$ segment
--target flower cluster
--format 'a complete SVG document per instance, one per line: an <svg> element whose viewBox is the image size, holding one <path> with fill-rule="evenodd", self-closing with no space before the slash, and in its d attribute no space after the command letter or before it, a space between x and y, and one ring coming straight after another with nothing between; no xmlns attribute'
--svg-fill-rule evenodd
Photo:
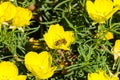
<svg viewBox="0 0 120 80"><path fill-rule="evenodd" d="M13 28L25 26L30 24L30 22L29 22L32 17L32 12L29 10L21 7L17 7L13 4L10 2L4 2L0 4L0 24L4 23L5 22L10 23L11 26L15 26Z"/></svg>
<svg viewBox="0 0 120 80"><path fill-rule="evenodd" d="M94 21L100 24L100 26L98 28L102 27L104 22L108 21L109 18L113 16L113 14L119 10L120 8L120 2L119 4L120 0L112 0L114 1L110 0L103 0L101 3L101 0L97 0L93 1L91 0L87 0L86 3L86 9L90 18ZM109 40L114 38L113 33L105 30L104 32L102 29L101 29L97 30L100 32L98 32L96 35L96 37L100 37L101 39L105 40ZM104 33L105 31L105 35ZM100 31L99 30L102 30ZM102 35L102 38L101 37Z"/></svg>
<svg viewBox="0 0 120 80"><path fill-rule="evenodd" d="M113 14L119 10L120 10L120 0L112 0L114 1L110 0L103 0L101 4L101 0L95 0L94 2L91 0L87 0L86 3L86 9L90 18L95 21L101 24L98 26L98 31L99 31L96 35L95 37L99 37L104 40L109 40L114 38L114 37L113 33L106 30L102 29L103 27L103 23L104 23L111 17L112 17ZM120 42L119 40L116 40L115 44L112 50L112 52L114 55L114 60L118 60L116 59L120 56L119 52L120 48L119 46Z"/></svg>
<svg viewBox="0 0 120 80"><path fill-rule="evenodd" d="M32 52L28 52L25 56L25 65L28 70L37 78L35 79L46 79L52 76L57 67L56 66L52 67L51 68L52 62L52 56L46 51L44 51L38 54L39 53L35 52L31 51ZM63 27L58 24L54 24L56 25L50 25L50 27L47 34L46 32L44 35L44 37L45 41L49 48L53 49L57 49L70 50L70 48L69 47L74 40L74 33L71 31L64 31Z"/></svg>
<svg viewBox="0 0 120 80"><path fill-rule="evenodd" d="M28 52L25 56L25 65L28 70L37 78L35 79L46 79L50 77L54 74L54 70L55 71L57 67L56 66L52 67L51 68L52 60L52 56L46 51L44 51L38 54L38 53L31 51L32 52ZM2 61L0 64L0 80L26 80L27 76L25 75L18 75L18 70L17 66L13 63L9 61Z"/></svg>
<svg viewBox="0 0 120 80"><path fill-rule="evenodd" d="M105 25L107 21L108 21L110 17L112 17L114 13L116 13L119 9L120 11L120 0L101 0L103 1L99 0L97 0L91 1L93 0L87 0L86 3L86 10L90 18L94 21L98 23L99 23L98 29L98 33L95 36L95 38L98 38L103 40L107 40L114 39L114 36L112 32L109 31L107 31L111 29L111 23L110 26L109 24L110 28L106 28L106 25ZM96 72L92 73L88 73L88 80L119 80L118 75L113 75L113 74L109 76L107 75L105 71L101 70L97 70ZM116 40L113 48L112 49L112 54L113 52L115 63L117 60L119 56L120 58L120 40Z"/></svg>
<svg viewBox="0 0 120 80"><path fill-rule="evenodd" d="M39 16L40 15L36 13L39 13L39 10L44 10L44 8L39 8L39 9L35 11L35 16L33 14L33 19L32 16L32 10L15 5L12 3L7 1L5 2L2 0L0 6L0 39L1 37L0 44L0 52L1 52L5 53L9 52L13 53L11 58L11 56L7 59L4 56L5 54L0 53L0 57L4 57L2 61L2 59L0 59L0 80L35 80L48 79L52 77L54 79L59 79L59 77L61 77L61 74L65 74L64 79L68 79L97 80L119 80L120 68L120 41L119 37L120 33L120 28L119 30L120 24L116 23L114 23L114 19L113 15L119 11L120 9L120 0L89 0L83 1L84 5L80 6L82 7L86 6L85 8L88 15L84 15L86 23L74 24L75 23L77 23L77 20L72 21L71 19L76 19L69 15L74 15L74 11L72 14L72 9L77 6L79 5L77 4L76 3L73 7L72 5L74 0L70 0L68 8L70 8L62 13L62 18L66 19L66 24L63 25L69 24L69 26L64 29L64 26L55 23L50 25L49 26L46 32L42 33L43 35L42 39L38 39L36 40L30 36L29 37L30 31L34 28L28 28L23 32L22 32L18 30L22 27L27 26L29 25L33 27L35 26L30 25L30 19L37 21L36 18L38 15L39 17L37 19L43 18L47 20L46 15L48 18L49 14L54 13L58 10L63 11L62 9L58 9L67 1L61 3L57 5L57 1L54 3L56 7L54 9L52 8L47 8L45 11L49 10L49 13L43 14ZM44 22L40 22L40 24L38 24L38 27L44 25L48 25L48 24ZM23 69L26 69L25 72L19 71L19 66L21 71L21 64L24 66ZM94 21L88 20L86 16L88 16ZM70 14L66 16L66 11L70 12ZM65 30L69 28L68 27L74 31L67 30ZM49 9L57 10L55 12L50 10ZM81 10L80 18L83 13L83 12ZM25 45L24 42L27 38L28 39L28 43L26 40ZM40 6L46 8L46 4L44 6ZM60 72L60 76L56 74ZM51 17L52 18L51 20L57 17ZM68 17L68 16L70 16L70 22ZM38 29L34 27L35 31ZM82 4L82 0L81 0L80 4ZM113 70L113 71L109 70L109 68ZM22 54L20 53L26 53L24 54L20 55ZM18 60L19 62L20 60L20 66L19 64ZM22 42L24 45L21 45ZM51 3L53 2L49 2L47 3ZM36 8L35 6L32 8ZM29 51L28 49L27 47L29 47ZM11 60L9 61L5 61L7 60ZM112 64L113 62L113 66L111 66ZM79 78L77 78L78 76L79 74ZM13 30L9 29L12 28ZM5 52L7 49L8 51ZM76 8L79 9L79 7ZM57 15L57 14L59 13L54 14ZM73 22L74 25L72 25ZM80 9L83 10L85 9ZM2 49L1 47L2 44ZM19 50L22 49L21 51ZM105 54L108 53L110 54ZM112 58L111 56L112 53Z"/></svg>

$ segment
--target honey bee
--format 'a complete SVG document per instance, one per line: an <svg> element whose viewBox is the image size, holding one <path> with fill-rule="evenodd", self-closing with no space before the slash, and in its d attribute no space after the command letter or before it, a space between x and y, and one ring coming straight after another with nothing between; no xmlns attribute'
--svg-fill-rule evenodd
<svg viewBox="0 0 120 80"><path fill-rule="evenodd" d="M55 45L57 46L61 44L66 44L68 42L64 39L59 39L61 40L56 41Z"/></svg>

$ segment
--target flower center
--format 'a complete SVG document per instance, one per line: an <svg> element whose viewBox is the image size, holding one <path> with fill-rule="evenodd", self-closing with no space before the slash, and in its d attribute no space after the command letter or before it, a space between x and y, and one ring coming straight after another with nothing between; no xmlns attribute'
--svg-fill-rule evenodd
<svg viewBox="0 0 120 80"><path fill-rule="evenodd" d="M65 39L61 39L55 42L56 47L57 46L63 44L65 45L67 42Z"/></svg>

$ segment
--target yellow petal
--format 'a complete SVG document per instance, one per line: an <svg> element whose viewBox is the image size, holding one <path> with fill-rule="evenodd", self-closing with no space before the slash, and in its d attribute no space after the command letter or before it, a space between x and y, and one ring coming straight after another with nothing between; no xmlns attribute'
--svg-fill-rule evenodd
<svg viewBox="0 0 120 80"><path fill-rule="evenodd" d="M42 63L39 63L40 61L38 54L36 52L30 51L32 52L28 52L25 56L25 64L26 68L30 71L32 70L31 67L32 66L38 66Z"/></svg>
<svg viewBox="0 0 120 80"><path fill-rule="evenodd" d="M58 24L54 24L56 25L50 25L50 27L48 31L48 33L58 33L56 34L61 36L60 33L63 34L64 32L64 31L63 27Z"/></svg>
<svg viewBox="0 0 120 80"><path fill-rule="evenodd" d="M120 0L113 0L114 4L114 6L119 8L120 11Z"/></svg>
<svg viewBox="0 0 120 80"><path fill-rule="evenodd" d="M97 22L104 23L105 22L104 15L103 15L99 12L97 11L95 7L96 7L93 3L92 1L88 0L87 0L86 5L86 9L88 13L90 18L95 21Z"/></svg>
<svg viewBox="0 0 120 80"><path fill-rule="evenodd" d="M16 65L11 62L7 61L4 61L0 63L0 76L7 76L5 77L9 76L7 77L13 77L18 75L18 69Z"/></svg>
<svg viewBox="0 0 120 80"><path fill-rule="evenodd" d="M86 9L89 15L91 13L96 14L97 13L95 9L95 7L92 1L91 0L87 0L86 3Z"/></svg>
<svg viewBox="0 0 120 80"><path fill-rule="evenodd" d="M52 56L46 51L44 51L40 53L39 54L40 63L39 61L41 69L45 72L47 72L50 67L51 67L52 61Z"/></svg>
<svg viewBox="0 0 120 80"><path fill-rule="evenodd" d="M88 80L109 80L109 76L104 72L106 71L98 70L97 71L93 73L89 73L88 76Z"/></svg>
<svg viewBox="0 0 120 80"><path fill-rule="evenodd" d="M56 70L57 67L53 67L49 69L48 72L47 72L43 74L42 74L37 73L39 74L35 77L41 79L45 79L49 78L53 75L55 70Z"/></svg>
<svg viewBox="0 0 120 80"><path fill-rule="evenodd" d="M106 0L100 1L102 0L95 0L93 3L91 0L87 0L86 5L86 9L88 13L88 14L92 20L93 20L99 23L103 23L109 19L118 9L119 8L113 8L113 4L114 5L112 1L110 0Z"/></svg>
<svg viewBox="0 0 120 80"><path fill-rule="evenodd" d="M17 7L17 13L13 19L12 21L12 25L18 27L20 27L25 26L30 24L30 20L32 17L32 12L29 10L21 7Z"/></svg>
<svg viewBox="0 0 120 80"><path fill-rule="evenodd" d="M0 22L8 21L11 20L15 15L16 14L16 7L11 3L10 2L4 2L0 6L1 15L0 15ZM3 14L3 15L2 14ZM2 16L1 15L2 15Z"/></svg>
<svg viewBox="0 0 120 80"><path fill-rule="evenodd" d="M72 31L66 31L64 35L66 41L67 41L66 45L68 48L71 44L72 43L73 43L75 39L74 34Z"/></svg>
<svg viewBox="0 0 120 80"><path fill-rule="evenodd" d="M113 8L113 2L110 0L102 0L104 1L99 0L95 0L94 5L95 5L95 9L98 13L99 14L100 13L102 15L107 15Z"/></svg>
<svg viewBox="0 0 120 80"><path fill-rule="evenodd" d="M45 41L49 48L54 49L55 45L54 44L56 40L54 33L53 35L52 35L48 33L45 33L43 36Z"/></svg>
<svg viewBox="0 0 120 80"><path fill-rule="evenodd" d="M16 80L26 80L27 76L23 75L20 75L16 77Z"/></svg>
<svg viewBox="0 0 120 80"><path fill-rule="evenodd" d="M106 14L105 18L106 16L106 20L110 18L117 10L118 12L118 9L120 8L116 7L114 8L107 14Z"/></svg>

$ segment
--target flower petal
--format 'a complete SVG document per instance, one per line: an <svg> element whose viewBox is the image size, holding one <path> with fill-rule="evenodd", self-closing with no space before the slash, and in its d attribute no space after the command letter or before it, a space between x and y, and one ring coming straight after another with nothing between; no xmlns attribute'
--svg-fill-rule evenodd
<svg viewBox="0 0 120 80"><path fill-rule="evenodd" d="M25 64L26 68L30 71L32 71L31 65L32 66L37 66L42 65L38 62L40 61L38 54L36 52L30 51L32 52L28 52L25 56Z"/></svg>
<svg viewBox="0 0 120 80"><path fill-rule="evenodd" d="M20 75L16 77L16 80L26 80L27 76L23 75Z"/></svg>
<svg viewBox="0 0 120 80"><path fill-rule="evenodd" d="M32 17L32 12L29 10L21 7L17 7L17 13L13 19L12 21L12 25L18 27L20 27L25 26L30 24L30 20Z"/></svg>
<svg viewBox="0 0 120 80"><path fill-rule="evenodd" d="M40 66L40 68L45 72L47 72L50 67L51 67L52 61L52 56L46 51L42 51L44 52L39 53L39 57L40 61L39 60Z"/></svg>
<svg viewBox="0 0 120 80"><path fill-rule="evenodd" d="M8 77L6 76L13 77L18 75L18 69L16 65L11 62L7 61L4 61L0 63L0 76L4 76Z"/></svg>
<svg viewBox="0 0 120 80"><path fill-rule="evenodd" d="M50 77L54 74L54 70L55 71L57 67L53 67L49 69L47 73L41 74L39 74L35 77L41 79L46 79Z"/></svg>
<svg viewBox="0 0 120 80"><path fill-rule="evenodd" d="M8 2L2 2L4 3L0 4L0 22L2 22L10 20L15 16L16 12L16 8L12 3Z"/></svg>

